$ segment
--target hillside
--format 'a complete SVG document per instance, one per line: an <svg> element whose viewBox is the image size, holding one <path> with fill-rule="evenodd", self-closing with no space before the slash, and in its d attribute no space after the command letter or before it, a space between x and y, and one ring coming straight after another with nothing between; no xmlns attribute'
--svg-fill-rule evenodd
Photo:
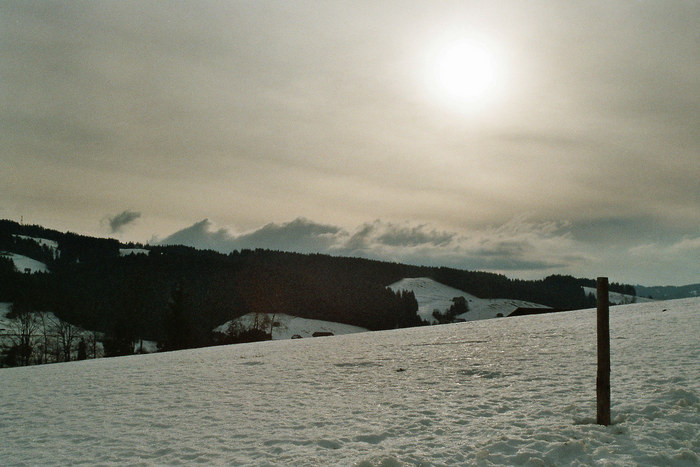
<svg viewBox="0 0 700 467"><path fill-rule="evenodd" d="M2 418L13 422L0 424L0 456L7 465L141 464L278 465L653 465L688 466L700 463L700 361L697 357L700 299L626 305L611 308L612 394L612 426L595 425L595 310L590 310L348 335L328 338L275 341L26 368L0 369L0 394L11 403L2 405Z"/></svg>
<svg viewBox="0 0 700 467"><path fill-rule="evenodd" d="M690 284L683 286L659 286L647 287L639 285L635 286L638 295L658 300L664 300L696 297L700 296L700 284Z"/></svg>
<svg viewBox="0 0 700 467"><path fill-rule="evenodd" d="M11 260L19 272L26 273L48 272L49 270L46 264L44 263L20 254L8 252L2 252L0 256Z"/></svg>
<svg viewBox="0 0 700 467"><path fill-rule="evenodd" d="M468 321L495 318L501 316L507 316L518 308L549 308L545 306L520 300L492 298L482 299L457 289L439 283L429 278L405 278L389 286L393 291L408 290L414 292L418 305L418 313L421 318L429 322L436 322L433 316L433 311L438 310L443 312L451 306L453 297L465 297L470 311L456 317Z"/></svg>
<svg viewBox="0 0 700 467"><path fill-rule="evenodd" d="M130 355L143 339L169 350L224 344L211 331L222 324L252 314L286 315L304 319L336 323L375 331L420 325L422 320L434 322L433 311L446 312L453 297L465 297L469 312L455 311L456 319L473 320L508 315L515 309L580 309L595 305L595 299L583 291L594 284L595 280L555 274L539 280L511 279L499 274L442 267L426 267L357 258L263 250L240 250L226 254L187 247L122 244L115 239L90 237L0 219L0 302L19 304L24 311L52 313L63 322L104 335L105 355ZM634 286L610 282L611 293L635 295ZM455 318L451 316L439 321L448 322Z"/></svg>
<svg viewBox="0 0 700 467"><path fill-rule="evenodd" d="M100 358L104 356L103 336L90 330L82 329L62 320L51 312L33 312L26 315L28 319L22 320L15 316L11 318L12 312L12 304L0 302L0 367L7 366L21 366L32 364L52 363L69 360L92 358ZM26 353L22 352L23 346L19 343L24 343L30 350Z"/></svg>
<svg viewBox="0 0 700 467"><path fill-rule="evenodd" d="M334 335L342 335L368 331L367 329L356 326L319 320L307 319L284 314L278 315L265 314L263 318L271 320L271 340L276 340L291 339L295 336L303 338L312 337L314 333L320 332L325 333L331 333ZM214 329L214 332L222 333L226 333L230 325L235 322L247 329L254 327L254 322L255 318L254 314L248 314L234 320L230 320Z"/></svg>

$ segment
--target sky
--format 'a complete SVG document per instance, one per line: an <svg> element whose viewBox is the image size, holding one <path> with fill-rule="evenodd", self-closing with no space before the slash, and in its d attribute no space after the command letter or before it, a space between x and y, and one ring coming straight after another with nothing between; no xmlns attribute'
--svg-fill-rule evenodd
<svg viewBox="0 0 700 467"><path fill-rule="evenodd" d="M538 278L561 273L645 285L681 285L700 281L700 4L695 1L477 1L355 2L267 1L22 1L0 1L0 217L62 230L139 242L178 242L225 251L257 247L358 256L413 263L493 271L512 277Z"/></svg>

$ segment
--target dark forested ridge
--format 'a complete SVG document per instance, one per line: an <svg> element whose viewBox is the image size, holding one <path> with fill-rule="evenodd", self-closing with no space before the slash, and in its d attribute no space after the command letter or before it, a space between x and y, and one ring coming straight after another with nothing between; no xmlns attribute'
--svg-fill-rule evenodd
<svg viewBox="0 0 700 467"><path fill-rule="evenodd" d="M2 220L0 224L0 250L21 254L48 264L50 273L23 274L13 269L12 262L0 255L0 301L20 303L27 309L53 312L60 318L80 327L105 333L112 353L128 353L130 343L139 338L159 341L169 349L208 345L212 343L211 330L224 322L251 312L271 312L356 325L373 330L387 329L421 324L416 314L417 306L413 294L395 293L386 286L406 277L427 277L482 298L508 298L525 300L561 309L573 309L594 306L593 297L586 296L581 286L595 284L594 280L554 275L538 281L513 280L498 274L439 267L416 266L356 258L262 250L235 251L227 254L181 246L146 246L150 254L121 256L119 249L144 245L122 245L117 240L90 237ZM43 238L58 243L58 252L34 241L25 237ZM611 290L634 294L634 287L611 283Z"/></svg>

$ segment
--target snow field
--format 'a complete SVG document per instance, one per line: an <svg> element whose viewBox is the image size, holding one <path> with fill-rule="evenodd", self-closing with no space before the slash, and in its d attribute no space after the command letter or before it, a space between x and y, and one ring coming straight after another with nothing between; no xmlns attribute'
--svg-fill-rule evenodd
<svg viewBox="0 0 700 467"><path fill-rule="evenodd" d="M640 303L653 302L657 300L655 300L643 297L629 295L616 292L609 292L609 302L612 304L623 304ZM595 297L597 297L597 289L594 287L583 287L584 293L587 295L591 294Z"/></svg>
<svg viewBox="0 0 700 467"><path fill-rule="evenodd" d="M21 238L27 240L32 240L37 243L41 246L46 246L55 251L58 250L58 242L56 241L42 238L23 235L12 235L15 237Z"/></svg>
<svg viewBox="0 0 700 467"><path fill-rule="evenodd" d="M443 313L451 307L453 298L460 296L465 297L470 311L457 317L467 321L496 318L500 312L505 318L519 307L530 308L550 308L546 306L521 300L509 299L482 299L462 291L437 282L429 278L421 278L405 278L389 286L393 291L408 290L413 291L419 306L418 314L423 319L432 323L436 322L432 313L436 309Z"/></svg>
<svg viewBox="0 0 700 467"><path fill-rule="evenodd" d="M335 335L341 335L369 331L365 328L341 323L302 318L285 314L270 314L262 313L270 319L280 324L272 327L272 340L291 339L295 334L304 338L311 337L314 332L331 332ZM254 328L255 313L249 313L235 320L246 329ZM212 330L215 332L226 333L232 321L229 321Z"/></svg>
<svg viewBox="0 0 700 467"><path fill-rule="evenodd" d="M47 325L50 349L47 352L50 359L55 359L55 346L59 345L58 342L59 337L56 329L56 325L63 322L52 312L45 312L43 316L44 322L38 313L33 313L33 320L35 328L33 333L32 344L34 348L33 361L36 357L36 354L41 352L41 348L43 344L43 326ZM17 319L11 319L7 316L11 311L12 307L12 303L6 302L0 302L0 347L13 345L17 343L16 339L9 335L17 332ZM77 345L81 338L88 342L93 335L87 330L74 326L75 335L72 356L74 360L78 355ZM99 341L95 343L95 352L100 359L104 354L104 344ZM155 344L148 341L144 341L144 346L146 351L156 351Z"/></svg>
<svg viewBox="0 0 700 467"><path fill-rule="evenodd" d="M1 253L0 255L8 258L12 260L14 264L16 269L21 272L37 273L38 272L48 272L48 268L45 263L38 261L20 254L12 253Z"/></svg>
<svg viewBox="0 0 700 467"><path fill-rule="evenodd" d="M438 465L697 465L700 461L700 298L614 307L611 311L612 383L612 426L595 426L595 310L590 310L340 336L323 339L284 340L147 355L0 370L0 438L0 457L4 464L76 464L163 465L198 463L236 465Z"/></svg>

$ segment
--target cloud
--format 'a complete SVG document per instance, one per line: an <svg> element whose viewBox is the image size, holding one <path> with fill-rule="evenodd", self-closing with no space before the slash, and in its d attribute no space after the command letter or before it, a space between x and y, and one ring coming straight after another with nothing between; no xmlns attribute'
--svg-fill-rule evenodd
<svg viewBox="0 0 700 467"><path fill-rule="evenodd" d="M316 223L303 218L298 218L291 222L282 224L270 223L257 230L236 237L234 244L237 249L258 247L307 253L326 252L348 235L343 229L330 225Z"/></svg>
<svg viewBox="0 0 700 467"><path fill-rule="evenodd" d="M210 249L227 253L234 250L262 248L307 253L328 252L348 234L343 229L334 226L315 223L303 218L298 218L290 222L281 224L269 223L262 227L253 231L237 235L226 229L222 228L217 229L210 220L206 219L172 234L159 242L165 245L181 244L203 249Z"/></svg>
<svg viewBox="0 0 700 467"><path fill-rule="evenodd" d="M625 256L621 260L627 269L639 271L641 278L640 283L663 285L682 285L692 283L697 283L700 277L700 236L686 236L674 242L657 242L640 244L627 250ZM654 271L648 271L647 265L654 264ZM680 283L678 278L682 278Z"/></svg>
<svg viewBox="0 0 700 467"><path fill-rule="evenodd" d="M270 223L250 232L237 235L226 229L218 229L207 219L179 231L162 240L160 244L180 244L225 252L240 249L264 248L305 253L321 253L400 262L412 264L488 270L500 272L531 271L542 274L555 268L572 267L586 259L585 255L578 253L564 223L537 223L520 216L500 226L464 233L441 231L426 224L395 223L378 220L363 224L351 232L337 226L316 223L303 217L283 224Z"/></svg>
<svg viewBox="0 0 700 467"><path fill-rule="evenodd" d="M502 224L457 231L442 230L425 223L389 222L378 219L349 229L301 218L285 223L269 223L257 229L238 234L228 229L215 227L207 218L175 233L159 242L163 244L181 244L228 253L234 250L262 248L277 250L348 256L418 265L453 267L459 269L490 271L524 279L539 279L551 274L568 274L580 277L607 276L617 282L648 285L680 285L697 282L700 259L700 237L690 234L671 241L639 242L634 246L617 241L605 241L605 230L611 238L621 237L631 228L618 219L604 219L594 224L593 234L575 223L532 220L528 215L519 215ZM632 225L641 228L642 220L631 219Z"/></svg>
<svg viewBox="0 0 700 467"><path fill-rule="evenodd" d="M598 2L594 6L565 2L451 2L420 2L393 2L293 2L63 2L0 2L0 72L3 78L0 135L4 150L0 170L11 175L0 186L0 199L11 200L8 215L24 215L61 229L96 234L90 213L113 213L115 192L121 206L138 206L149 198L149 225L114 224L135 242L209 216L255 230L236 232L204 220L180 232L180 242L220 250L262 247L308 252L316 251L536 275L552 271L577 274L618 272L631 278L665 274L669 281L695 280L697 272L677 250L665 247L695 236L700 220L698 74L696 26L700 2ZM424 84L430 53L445 32L467 29L494 41L510 78L504 99L467 116L441 106ZM658 243L666 255L663 262L646 261L630 247ZM292 219L300 214L332 224L320 224L306 219L263 225L271 219ZM513 217L527 210L537 221ZM99 234L110 229L109 219L104 218ZM572 222L547 226L550 219ZM673 257L684 267L671 267ZM390 223L399 218L413 223Z"/></svg>
<svg viewBox="0 0 700 467"><path fill-rule="evenodd" d="M206 249L224 252L228 252L236 248L231 248L231 243L233 238L227 230L223 229L214 230L212 222L208 219L204 219L163 239L157 242L164 245L182 245L189 246L200 249Z"/></svg>
<svg viewBox="0 0 700 467"><path fill-rule="evenodd" d="M126 210L113 217L109 217L108 221L111 233L117 233L121 232L124 227L129 224L133 222L137 219L141 217L141 212Z"/></svg>
<svg viewBox="0 0 700 467"><path fill-rule="evenodd" d="M336 245L335 249L341 249L347 252L359 252L381 248L434 248L447 247L456 237L456 233L439 232L425 224L414 226L406 222L402 224L388 223L377 220L372 223L366 223L359 227L347 241L341 245Z"/></svg>

